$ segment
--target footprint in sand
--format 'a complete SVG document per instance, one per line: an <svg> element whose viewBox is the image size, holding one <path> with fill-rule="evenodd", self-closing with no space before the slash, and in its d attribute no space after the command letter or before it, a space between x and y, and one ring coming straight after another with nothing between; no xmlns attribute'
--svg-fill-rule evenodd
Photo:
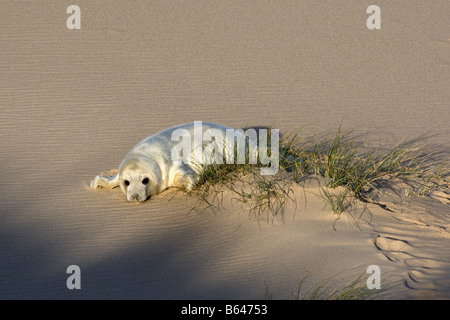
<svg viewBox="0 0 450 320"><path fill-rule="evenodd" d="M410 246L407 241L387 237L380 236L374 240L375 246L382 251L387 258L392 261L402 261L411 269L407 272L408 276L405 280L405 285L409 288L419 290L413 294L420 298L426 297L431 298L440 298L440 288L445 287L449 284L444 283L440 280L436 282L436 279L442 279L446 269L442 267L442 264L436 260L413 256L414 251L414 247Z"/></svg>
<svg viewBox="0 0 450 320"><path fill-rule="evenodd" d="M407 265L414 268L435 269L439 268L442 264L439 261L430 259L422 258L413 258L409 259L405 260L406 265Z"/></svg>
<svg viewBox="0 0 450 320"><path fill-rule="evenodd" d="M395 262L398 261L405 261L414 257L404 252L390 251L392 252L384 252L384 255L390 260Z"/></svg>
<svg viewBox="0 0 450 320"><path fill-rule="evenodd" d="M390 251L401 252L409 252L412 247L408 245L406 241L385 237L379 237L375 239L375 244L378 249L385 251L392 252Z"/></svg>
<svg viewBox="0 0 450 320"><path fill-rule="evenodd" d="M428 290L436 290L439 288L438 287L434 282L430 281L430 276L426 273L422 271L416 270L410 270L408 273L409 279L406 280L406 282L407 286L413 289Z"/></svg>

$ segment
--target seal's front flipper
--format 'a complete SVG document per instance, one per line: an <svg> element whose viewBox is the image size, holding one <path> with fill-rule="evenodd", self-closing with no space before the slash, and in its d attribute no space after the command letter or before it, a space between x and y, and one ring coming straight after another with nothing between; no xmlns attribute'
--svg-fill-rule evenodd
<svg viewBox="0 0 450 320"><path fill-rule="evenodd" d="M116 175L108 177L109 176L104 176L98 175L95 177L93 181L91 181L90 186L93 188L100 188L98 187L105 188L113 188L119 186L119 173L116 174Z"/></svg>

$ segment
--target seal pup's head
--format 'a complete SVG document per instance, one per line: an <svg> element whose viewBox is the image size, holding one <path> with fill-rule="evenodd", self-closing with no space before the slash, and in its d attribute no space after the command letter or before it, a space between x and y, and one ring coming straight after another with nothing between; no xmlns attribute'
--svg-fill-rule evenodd
<svg viewBox="0 0 450 320"><path fill-rule="evenodd" d="M128 201L133 202L144 202L150 197L160 192L159 188L161 180L161 176L159 168L154 160L141 156L137 156L124 159L124 160L120 166L119 173L119 182L121 190L125 193Z"/></svg>

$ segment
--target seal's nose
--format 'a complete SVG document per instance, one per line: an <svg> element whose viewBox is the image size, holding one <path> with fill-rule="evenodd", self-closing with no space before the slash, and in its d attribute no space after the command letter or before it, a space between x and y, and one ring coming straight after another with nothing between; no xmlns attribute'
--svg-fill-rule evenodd
<svg viewBox="0 0 450 320"><path fill-rule="evenodd" d="M137 193L133 193L131 197L133 201L134 200L138 200L139 194Z"/></svg>

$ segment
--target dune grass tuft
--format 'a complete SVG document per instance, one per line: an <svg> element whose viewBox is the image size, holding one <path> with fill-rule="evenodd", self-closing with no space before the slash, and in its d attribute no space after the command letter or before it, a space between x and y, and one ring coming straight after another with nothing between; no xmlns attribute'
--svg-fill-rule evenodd
<svg viewBox="0 0 450 320"><path fill-rule="evenodd" d="M435 153L428 150L424 147L417 146L417 140L406 141L398 144L383 152L376 148L368 149L361 143L357 143L352 136L352 131L342 131L340 127L336 134L327 139L317 141L313 139L306 140L298 139L298 134L293 135L282 142L282 162L285 170L292 172L293 179L297 181L310 175L317 174L325 178L329 188L345 187L345 191L335 194L324 190L323 197L334 212L339 214L345 211L354 201L359 200L365 202L375 202L371 196L374 191L382 191L388 188L396 181L400 180L410 185L413 193L419 195L427 195L445 185L444 178L449 175L449 170L445 163L433 160Z"/></svg>
<svg viewBox="0 0 450 320"><path fill-rule="evenodd" d="M333 283L333 278L322 281L310 289L305 291L304 286L304 282L306 278L300 281L297 290L297 292L293 293L291 298L294 300L363 300L372 299L376 297L380 294L380 290L369 290L364 280L364 274L361 274L346 284L345 285L337 286Z"/></svg>
<svg viewBox="0 0 450 320"><path fill-rule="evenodd" d="M362 143L358 143L350 130L344 131L340 128L335 134L321 139L300 137L300 132L287 133L280 137L279 148L279 172L273 176L263 176L259 174L260 164L212 164L205 168L194 190L188 193L210 208L219 208L222 203L224 190L232 190L233 200L248 206L250 212L259 218L265 213L269 217L282 215L287 204L294 200L292 185L315 175L323 176L330 190L341 186L345 189L339 193L332 193L324 189L322 196L333 212L340 214L350 207L355 201L371 202L375 201L372 197L373 192L389 188L393 182L399 180L409 184L413 194L425 196L445 185L444 178L450 174L448 168L444 163L432 160L435 153L429 151L424 147L417 146L417 140L405 141L385 151L374 148L368 148Z"/></svg>

